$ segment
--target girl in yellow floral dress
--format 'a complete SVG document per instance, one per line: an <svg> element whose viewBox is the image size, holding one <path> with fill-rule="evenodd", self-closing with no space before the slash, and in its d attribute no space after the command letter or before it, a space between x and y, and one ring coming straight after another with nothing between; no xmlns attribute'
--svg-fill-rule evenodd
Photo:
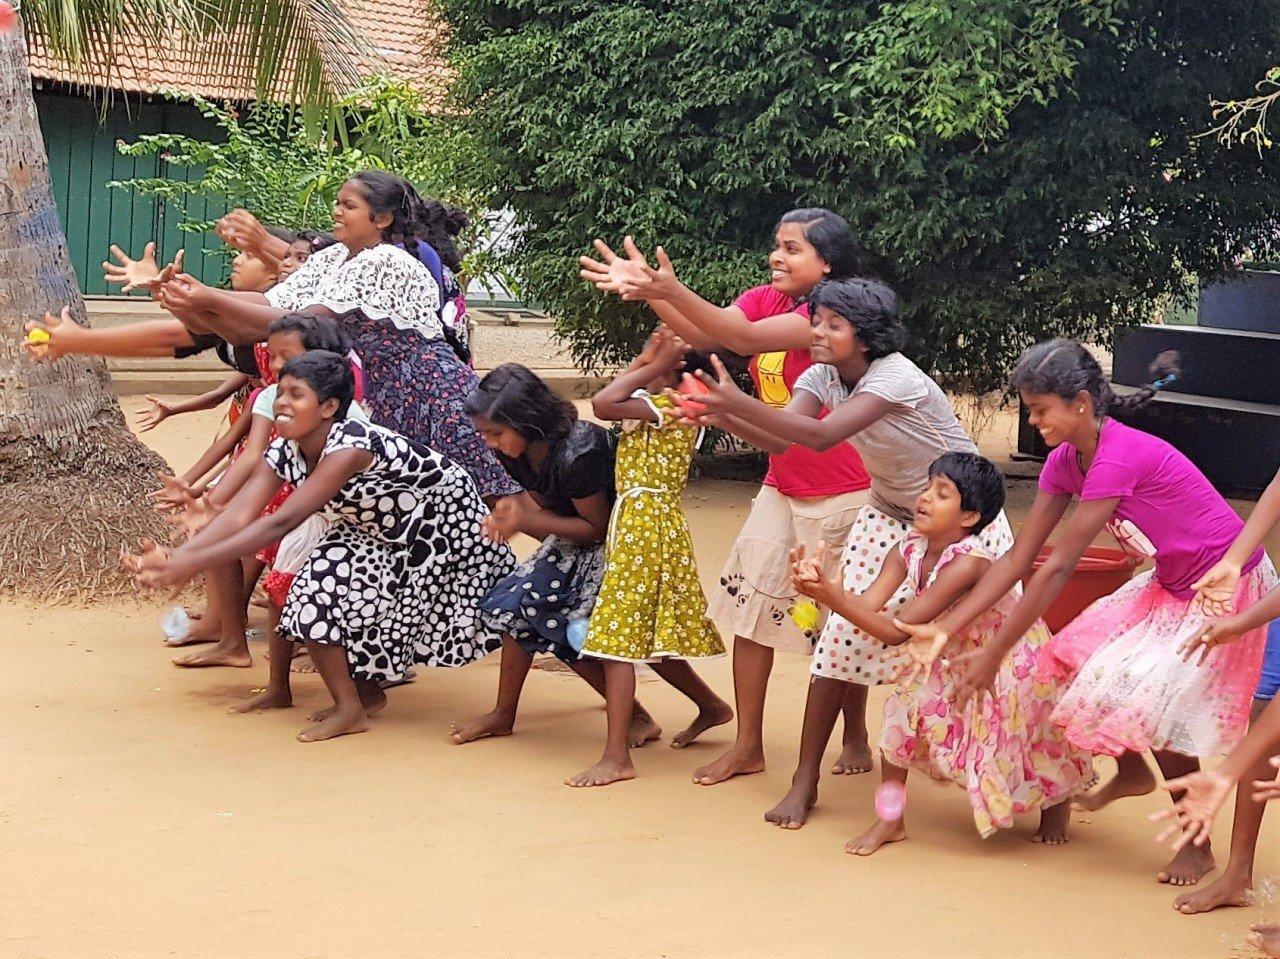
<svg viewBox="0 0 1280 959"><path fill-rule="evenodd" d="M593 399L593 410L598 419L622 421L623 433L618 445L615 471L617 495L606 542L606 571L581 652L604 661L609 736L601 760L565 782L573 786L599 786L635 777L629 749L645 743L629 741L638 663L648 663L666 681L690 698L700 711L692 724L671 741L674 748L686 746L708 729L732 720L733 710L696 675L687 660L724 655L724 646L708 615L686 522L680 506L697 431L680 423L680 412L662 391L675 385L683 368L696 362L692 354L686 363L687 345L664 327L659 329L629 367Z"/></svg>

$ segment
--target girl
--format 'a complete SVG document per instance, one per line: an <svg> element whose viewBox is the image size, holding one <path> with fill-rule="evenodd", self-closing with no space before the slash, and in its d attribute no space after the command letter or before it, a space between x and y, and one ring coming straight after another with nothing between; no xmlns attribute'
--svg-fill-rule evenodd
<svg viewBox="0 0 1280 959"><path fill-rule="evenodd" d="M331 234L322 231L310 230L301 230L293 242L289 244L287 253L280 263L278 274L281 281L292 275L314 253L319 252L337 242Z"/></svg>
<svg viewBox="0 0 1280 959"><path fill-rule="evenodd" d="M942 454L953 452L976 453L976 447L963 429L941 389L900 351L906 338L894 292L878 281L859 279L821 283L812 293L811 353L816 363L795 382L795 398L787 410L776 409L742 393L723 372L701 401L727 429L774 453L795 444L822 450L849 443L857 448L872 477L871 501L858 511L843 549L842 564L845 590L859 593L868 588L888 555L907 535L917 499L929 483L929 465ZM865 687L891 682L897 670L898 651L866 635L838 613L825 622L813 657L799 761L790 791L764 818L783 828L801 828L816 800L823 753L850 684ZM1013 541L1008 523L1002 512L981 533L988 554L998 557ZM905 581L890 601L890 613L912 596Z"/></svg>
<svg viewBox="0 0 1280 959"><path fill-rule="evenodd" d="M1044 647L1038 668L1043 679L1073 681L1052 715L1076 747L1118 757L1121 772L1088 801L1094 809L1117 797L1150 791L1154 784L1140 754L1151 749L1167 781L1198 769L1196 757L1230 750L1243 733L1263 651L1264 630L1252 630L1232 644L1214 648L1202 665L1184 662L1178 649L1206 623L1195 600L1194 584L1227 553L1244 524L1194 465L1167 442L1119 423L1114 417L1147 403L1174 367L1168 356L1155 367L1156 385L1130 395L1117 397L1093 356L1078 342L1055 339L1025 351L1012 376L1033 424L1053 449L1041 473L1038 495L1014 546L961 602L933 622L907 629L923 642L942 642L970 624L1031 571L1032 563L1076 497L1080 500L1045 564L1031 577L1023 597L987 645L957 658L959 698L990 687L1003 659L1068 581L1081 555L1103 529L1125 520L1138 528L1154 548L1155 567L1091 606ZM1259 549L1247 556L1234 598L1238 607L1253 605L1275 581L1274 569ZM1214 866L1207 847L1185 846L1158 876L1160 882L1191 886Z"/></svg>
<svg viewBox="0 0 1280 959"><path fill-rule="evenodd" d="M197 313L229 340L244 343L262 339L269 321L288 312L317 310L340 316L340 323L364 364L368 408L372 420L436 451L463 467L475 478L483 496L490 500L519 491L488 448L463 410L463 401L476 383L475 373L462 363L447 342L439 316L439 290L427 269L413 254L395 244L406 243L413 250L425 203L408 181L378 170L355 175L340 188L334 210L334 235L339 242L311 256L298 270L264 296L234 296L208 287L183 274L160 287L165 307Z"/></svg>
<svg viewBox="0 0 1280 959"><path fill-rule="evenodd" d="M430 665L460 666L484 656L498 645L498 637L482 624L478 600L515 562L508 548L483 537L480 526L488 514L469 475L442 457L390 431L347 417L354 395L354 378L347 358L325 351L310 351L284 364L275 406L278 437L232 504L172 555L148 542L144 554L127 560L142 586L175 586L213 564L241 556L274 541L320 510L333 522L290 589L273 645L268 688L247 707L289 707L289 650L294 638L304 642L333 699L333 707L314 714L298 738L307 743L367 730L367 716L386 700L378 683L401 678L414 660ZM298 487L276 513L259 515L284 482Z"/></svg>
<svg viewBox="0 0 1280 959"><path fill-rule="evenodd" d="M345 356L348 343L333 319L299 314L281 318L271 325L267 342L269 365L265 373L271 384L255 392L251 406L249 432L239 453L208 491L193 489L181 505L195 515L203 518L225 509L252 476L275 434L274 402L280 371L289 360L309 350L328 350ZM206 569L209 615L202 618L201 628L173 645L190 645L214 640L216 645L175 658L175 665L186 667L227 666L250 666L251 658L245 635L248 584L256 583L263 567L275 558L274 544L257 553L246 570L240 559ZM285 485L268 504L264 512L273 512L286 498L291 488ZM351 416L368 421L363 411L353 402ZM188 527L199 521L193 516L188 518ZM275 612L268 604L274 630Z"/></svg>
<svg viewBox="0 0 1280 959"><path fill-rule="evenodd" d="M680 507L697 431L681 425L673 401L661 391L675 387L682 365L687 369L698 360L685 354L685 343L661 327L632 364L592 400L596 418L623 422L615 465L617 494L609 526L605 573L582 652L603 662L609 732L604 753L598 762L565 782L573 786L600 786L636 776L630 753L630 727L636 688L635 663L649 663L659 676L687 695L699 709L693 724L673 738L672 747L683 748L707 729L732 720L732 710L696 675L687 660L724 655L724 646L708 616L687 525Z"/></svg>
<svg viewBox="0 0 1280 959"><path fill-rule="evenodd" d="M578 420L574 406L556 396L533 372L517 364L504 364L486 375L465 403L481 435L525 493L500 499L486 523L486 532L498 542L506 542L519 531L542 541L537 551L486 594L481 604L487 627L502 634L502 654L497 703L491 713L452 727L452 739L459 744L512 733L521 691L535 653L552 653L604 696L604 671L599 661L583 658L570 639L569 624L587 620L596 601L605 567L605 544L614 494L614 439L602 426ZM633 703L630 742L634 748L659 738L661 731L641 706Z"/></svg>
<svg viewBox="0 0 1280 959"><path fill-rule="evenodd" d="M734 685L738 724L734 743L726 753L693 773L695 783L709 785L764 770L763 721L768 679L776 650L811 655L817 630L801 630L788 615L795 598L790 578L788 552L793 546L825 544L833 568L859 508L866 502L870 480L854 448L841 443L820 454L798 446L770 451L768 473L737 539L709 604L710 617L732 628ZM748 290L726 308L707 302L679 282L665 254L659 249L660 271L650 270L630 237L626 242L628 258L619 258L601 241L595 241L603 262L583 257L583 276L602 289L645 300L662 321L695 349L723 348L751 358L748 369L758 396L777 409L793 403L796 380L812 364L808 298L820 280L849 278L862 272L865 258L846 222L830 210L809 208L790 211L777 224L769 263L771 282ZM872 768L865 726L865 687L846 686L844 748L832 771L836 773L862 773Z"/></svg>
<svg viewBox="0 0 1280 959"><path fill-rule="evenodd" d="M1042 822L1033 840L1050 844L1065 843L1070 798L1091 772L1091 756L1066 744L1060 731L1047 722L1059 694L1055 683L1038 681L1034 675L1040 649L1049 639L1048 629L1038 619L1019 641L994 682L993 695L959 706L951 695L956 677L945 660L925 671L921 685L901 686L886 700L881 741L883 782L904 787L909 769L918 768L937 781L954 783L967 789L978 833L984 838L1012 824L1012 815L1040 809ZM971 453L947 453L929 467L929 484L917 500L911 533L886 558L874 582L859 596L851 593L798 552L794 569L797 589L825 605L875 639L895 647L910 638L882 609L906 583L912 594L896 615L903 622L927 621L956 603L981 577L994 560L978 536L1001 515L1005 496L1003 477L990 461ZM867 856L885 844L907 838L901 812L880 819L845 847L847 852ZM990 639L1019 597L1011 591L957 640L958 650L981 648Z"/></svg>

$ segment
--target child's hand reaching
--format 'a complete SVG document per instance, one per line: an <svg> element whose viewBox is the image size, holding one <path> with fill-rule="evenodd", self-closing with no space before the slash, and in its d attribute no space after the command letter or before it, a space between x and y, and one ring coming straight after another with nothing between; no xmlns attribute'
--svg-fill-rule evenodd
<svg viewBox="0 0 1280 959"><path fill-rule="evenodd" d="M103 262L104 278L108 284L121 284L121 293L128 293L136 288L146 286L159 278L160 270L155 255L156 243L152 241L147 243L141 256L137 259L130 258L119 246L110 245L110 253L118 262L114 263L109 260Z"/></svg>
<svg viewBox="0 0 1280 959"><path fill-rule="evenodd" d="M1211 620L1179 647L1179 654L1185 662L1202 665L1217 646L1233 641L1243 632L1238 625L1234 617Z"/></svg>
<svg viewBox="0 0 1280 959"><path fill-rule="evenodd" d="M53 362L70 353L75 352L75 338L82 328L72 320L69 307L64 305L57 317L46 311L42 321L30 321L25 324L26 338L22 344L33 360Z"/></svg>
<svg viewBox="0 0 1280 959"><path fill-rule="evenodd" d="M1223 560L1216 564L1192 586L1196 593L1193 606L1205 616L1224 617L1235 613L1234 602L1235 594L1241 574L1241 569L1239 565Z"/></svg>
<svg viewBox="0 0 1280 959"><path fill-rule="evenodd" d="M490 514L483 518L481 525L482 533L487 537L497 543L506 543L519 532L523 513L523 506L520 495L502 497L494 505Z"/></svg>
<svg viewBox="0 0 1280 959"><path fill-rule="evenodd" d="M800 593L812 599L817 603L830 609L847 596L841 582L827 576L824 570L825 549L823 544L819 544L812 555L808 556L803 545L791 550L790 555L793 587Z"/></svg>
<svg viewBox="0 0 1280 959"><path fill-rule="evenodd" d="M137 411L140 417L139 422L139 431L144 432L152 430L161 422L173 413L171 405L164 402L151 395L146 395L147 405Z"/></svg>
<svg viewBox="0 0 1280 959"><path fill-rule="evenodd" d="M696 395L684 393L678 393L680 404L695 403L704 408L707 414L732 414L747 397L738 387L717 355L712 354L710 361L716 373L716 379L699 370L696 374L697 378L708 387L708 392Z"/></svg>
<svg viewBox="0 0 1280 959"><path fill-rule="evenodd" d="M943 653L949 641L948 635L940 631L935 631L931 638L924 638L911 633L908 640L899 647L906 660L899 669L894 680L901 685L909 687L927 678L931 672L934 664ZM895 624L901 628L903 624L895 619Z"/></svg>
<svg viewBox="0 0 1280 959"><path fill-rule="evenodd" d="M143 539L140 544L140 554L131 554L122 552L121 561L125 569L130 572L141 587L149 589L159 589L169 587L177 588L194 576L198 571L186 563L174 558L169 551L159 546L153 539Z"/></svg>
<svg viewBox="0 0 1280 959"><path fill-rule="evenodd" d="M1153 822L1175 820L1156 837L1158 842L1173 840L1172 847L1176 852L1189 843L1202 847L1209 839L1214 821L1230 793L1234 783L1232 779L1215 771L1198 771L1166 782L1163 787L1173 793L1183 791L1183 795L1175 802L1173 807L1150 815L1149 820Z"/></svg>
<svg viewBox="0 0 1280 959"><path fill-rule="evenodd" d="M159 472L158 477L162 485L161 489L148 494L156 510L164 512L169 512L182 509L189 502L197 498L198 494L194 489L175 476Z"/></svg>
<svg viewBox="0 0 1280 959"><path fill-rule="evenodd" d="M190 539L206 526L221 512L221 508L212 502L209 496L207 494L198 496L187 496L181 508L167 519L182 532L186 539Z"/></svg>
<svg viewBox="0 0 1280 959"><path fill-rule="evenodd" d="M624 290L633 289L647 280L646 270L648 265L643 255L629 235L624 242L624 248L628 254L627 258L620 257L600 238L592 242L599 256L599 260L586 256L579 257L581 278L595 285L598 290L622 295Z"/></svg>

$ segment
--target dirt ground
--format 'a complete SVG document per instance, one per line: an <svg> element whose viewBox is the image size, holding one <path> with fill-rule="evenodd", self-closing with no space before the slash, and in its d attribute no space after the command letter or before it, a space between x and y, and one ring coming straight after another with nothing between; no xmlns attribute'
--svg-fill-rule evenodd
<svg viewBox="0 0 1280 959"><path fill-rule="evenodd" d="M780 832L760 819L789 784L808 675L803 659L778 657L767 722L768 772L713 787L692 786L689 773L730 742L729 726L682 752L657 743L636 754L639 779L602 789L570 790L561 781L597 758L605 717L595 696L575 677L546 669L531 676L516 736L456 747L446 737L449 722L490 708L497 674L496 656L460 671L426 670L392 699L369 733L311 746L294 741L305 711L324 699L317 677L298 678L295 710L255 716L228 716L225 706L265 678L261 658L248 670L180 671L160 642L158 601L80 609L0 606L0 637L9 665L0 681L6 728L0 747L5 776L0 957L640 956L1105 957L1243 957L1249 923L1279 917L1273 903L1185 918L1170 908L1175 891L1153 879L1167 857L1145 816L1166 802L1155 794L1073 819L1073 841L1062 849L1032 845L1033 820L985 842L977 838L961 792L915 781L907 810L910 839L864 860L844 855L841 845L870 819L874 776L827 778L812 822L800 832ZM705 581L713 581L748 506L752 486L697 482L685 499ZM144 437L174 464L185 468L215 433L215 414L169 420ZM682 699L650 674L642 678L641 696L670 734L691 718ZM1276 872L1277 817L1273 813L1261 843L1259 875ZM704 672L723 696L732 696L728 658L709 663ZM1030 482L1012 483L1014 522L1032 495ZM1225 853L1228 816L1214 835ZM883 695L872 693L873 735Z"/></svg>

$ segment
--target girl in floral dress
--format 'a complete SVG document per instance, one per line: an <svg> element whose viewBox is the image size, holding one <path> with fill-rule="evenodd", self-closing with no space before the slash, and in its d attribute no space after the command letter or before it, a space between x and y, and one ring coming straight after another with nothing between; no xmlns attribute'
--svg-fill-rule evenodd
<svg viewBox="0 0 1280 959"><path fill-rule="evenodd" d="M689 697L699 709L694 723L673 738L672 747L685 747L706 729L731 721L734 712L695 673L687 660L724 655L723 642L707 614L707 608L680 499L687 478L697 430L681 424L674 402L661 392L675 386L681 370L699 361L671 331L660 327L634 362L592 401L597 418L623 422L615 466L617 494L607 536L606 571L583 647L583 654L603 661L609 735L600 761L565 782L573 786L599 786L636 776L630 753L630 728L636 689L635 664L648 663L665 680Z"/></svg>
<svg viewBox="0 0 1280 959"><path fill-rule="evenodd" d="M1067 743L1061 729L1048 723L1061 691L1054 679L1036 679L1037 662L1050 633L1038 619L1016 644L995 679L991 695L958 703L954 695L956 676L948 661L922 657L922 683L911 676L886 700L881 741L883 781L902 787L910 769L919 769L936 781L953 783L967 790L977 831L985 838L1013 824L1013 815L1040 810L1041 826L1034 840L1054 844L1064 841L1070 798L1091 774L1091 756ZM897 614L898 620L912 623L928 620L954 604L978 581L994 560L979 535L1001 512L1005 497L1003 477L991 462L973 453L948 453L930 466L928 486L917 501L912 532L888 555L876 579L861 596L846 592L841 582L822 576L817 565L798 554L794 569L797 589L831 608L872 638L889 645L901 645L910 638L882 609L905 582L912 596ZM965 653L987 645L1019 597L1011 591L957 637L953 652ZM901 810L893 810L845 847L850 854L870 855L883 845L907 838Z"/></svg>
<svg viewBox="0 0 1280 959"><path fill-rule="evenodd" d="M334 353L313 350L285 364L275 405L277 438L231 505L171 555L151 542L127 562L143 586L158 587L181 584L209 565L246 554L284 535L320 510L332 523L290 588L272 650L268 689L247 704L249 708L290 707L289 651L294 638L304 642L335 703L309 717L313 723L298 735L302 741L316 741L367 730L367 716L385 704L381 683L402 678L409 665L462 666L498 648L499 635L487 627L480 614L480 598L515 564L510 549L481 534L488 513L470 476L448 460L388 430L348 417L355 386L349 361ZM258 515L285 482L296 490L273 515Z"/></svg>

